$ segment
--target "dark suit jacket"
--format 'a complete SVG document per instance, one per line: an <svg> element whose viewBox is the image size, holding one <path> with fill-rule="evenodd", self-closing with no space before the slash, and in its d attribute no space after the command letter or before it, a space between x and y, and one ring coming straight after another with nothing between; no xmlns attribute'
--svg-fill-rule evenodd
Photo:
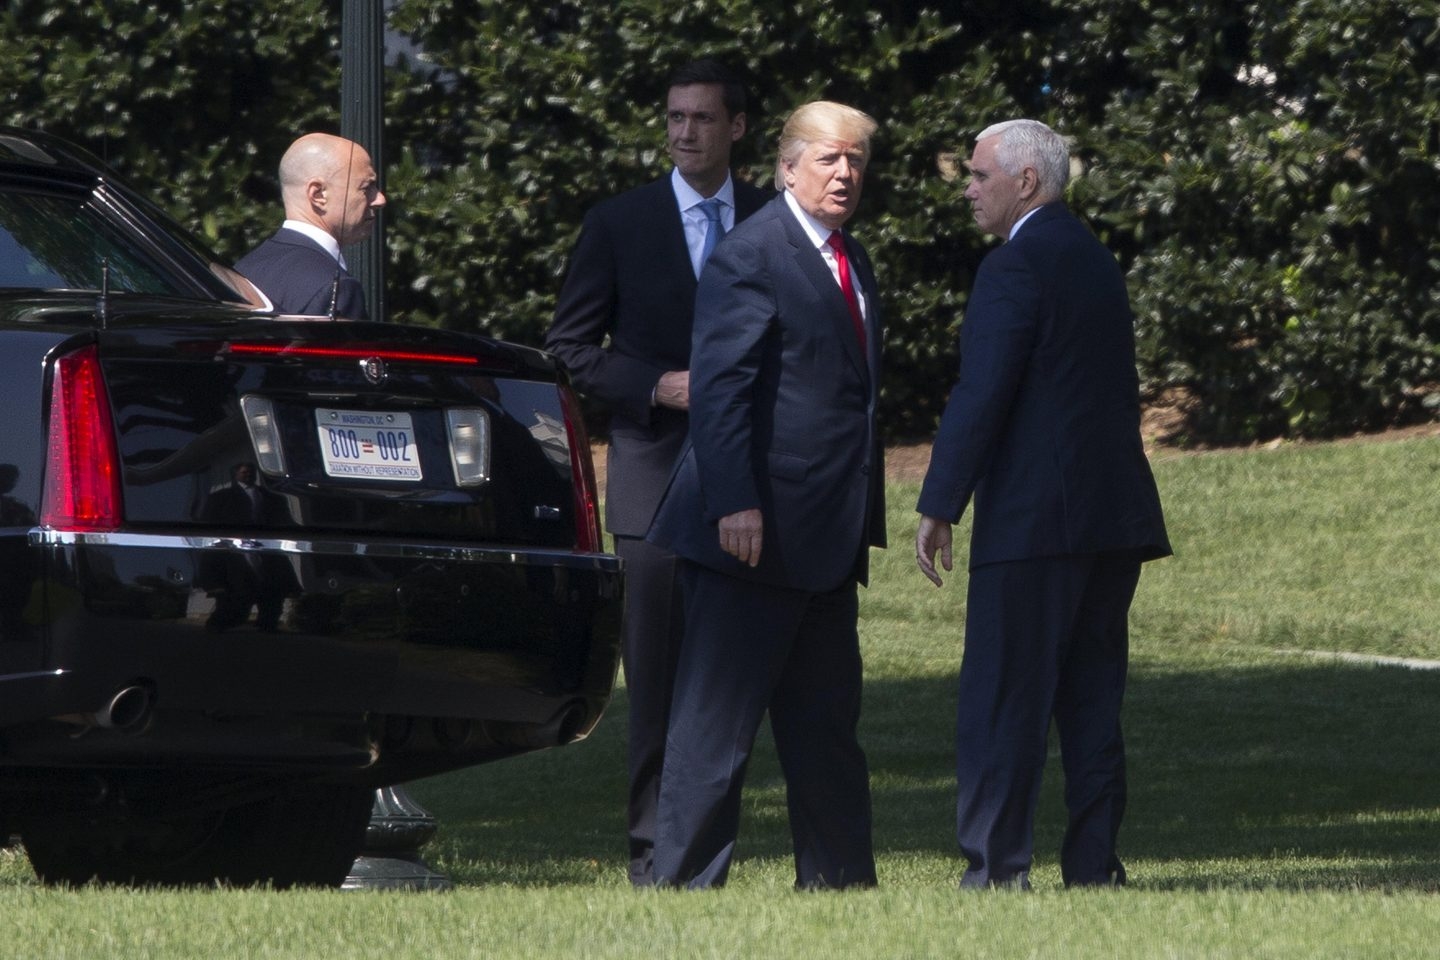
<svg viewBox="0 0 1440 960"><path fill-rule="evenodd" d="M272 302L279 313L297 315L324 316L329 314L338 269L340 280L334 311L337 317L360 320L367 319L363 288L357 280L340 268L336 260L318 244L301 233L282 228L235 264L235 268L254 283Z"/></svg>
<svg viewBox="0 0 1440 960"><path fill-rule="evenodd" d="M975 497L970 565L1052 556L1128 552L1147 560L1170 552L1157 491L1141 442L1133 321L1123 277L1112 255L1061 202L1039 208L1013 238L985 256L977 275L960 333L960 371L940 423L917 509L923 514L954 522Z"/></svg>
<svg viewBox="0 0 1440 960"><path fill-rule="evenodd" d="M711 257L700 279L691 356L691 438L657 515L650 539L697 563L734 576L814 592L834 590L852 576L866 580L869 545L884 546L883 457L875 422L882 330L875 276L863 247L847 237L847 254L867 297L867 357L862 355L845 300L825 261L786 204L782 194L726 237ZM764 524L761 561L753 570L719 549L717 520L750 507L761 509Z"/></svg>
<svg viewBox="0 0 1440 960"><path fill-rule="evenodd" d="M644 537L686 435L688 420L685 412L651 406L651 394L662 373L688 369L696 283L670 175L597 204L585 217L545 346L563 361L578 389L610 411L611 444L607 468L606 526L616 535ZM768 193L733 179L737 224L762 206Z"/></svg>

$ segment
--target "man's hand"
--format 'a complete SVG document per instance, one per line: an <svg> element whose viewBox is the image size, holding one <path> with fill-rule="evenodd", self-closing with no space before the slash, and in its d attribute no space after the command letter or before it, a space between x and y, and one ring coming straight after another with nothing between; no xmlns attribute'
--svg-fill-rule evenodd
<svg viewBox="0 0 1440 960"><path fill-rule="evenodd" d="M720 518L718 526L721 549L753 568L759 563L762 544L763 521L761 511L757 509L748 509Z"/></svg>
<svg viewBox="0 0 1440 960"><path fill-rule="evenodd" d="M916 538L916 561L921 571L938 587L944 584L936 570L934 562L936 551L939 551L941 564L946 572L952 571L952 524L930 516L922 515Z"/></svg>
<svg viewBox="0 0 1440 960"><path fill-rule="evenodd" d="M654 394L656 405L679 410L689 410L689 374L688 370L665 372L657 383Z"/></svg>

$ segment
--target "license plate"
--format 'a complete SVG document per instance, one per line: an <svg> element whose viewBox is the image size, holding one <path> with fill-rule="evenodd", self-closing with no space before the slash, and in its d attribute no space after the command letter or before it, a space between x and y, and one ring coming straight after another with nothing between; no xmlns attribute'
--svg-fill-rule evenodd
<svg viewBox="0 0 1440 960"><path fill-rule="evenodd" d="M419 482L423 477L417 451L411 414L402 412L342 410L323 408L316 410L318 437L326 472L328 476Z"/></svg>

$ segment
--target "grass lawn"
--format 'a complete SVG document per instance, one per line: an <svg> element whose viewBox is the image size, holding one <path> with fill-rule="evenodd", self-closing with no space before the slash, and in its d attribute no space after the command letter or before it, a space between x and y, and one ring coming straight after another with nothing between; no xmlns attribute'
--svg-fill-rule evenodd
<svg viewBox="0 0 1440 960"><path fill-rule="evenodd" d="M1440 950L1440 671L1392 665L1385 657L1440 662L1440 436L1387 443L1349 443L1157 456L1155 463L1177 556L1147 566L1132 616L1132 679L1125 713L1132 793L1121 849L1133 884L1124 891L1064 891L1056 862L1063 820L1058 763L1052 761L1039 815L1034 894L958 893L950 752L966 578L958 571L937 591L912 567L914 481L891 485L890 550L880 554L861 608L868 679L862 737L871 762L881 889L845 894L795 894L781 779L767 740L752 767L737 860L728 889L699 894L632 892L624 872L624 691L587 743L415 783L411 792L438 816L442 828L425 855L457 884L440 894L236 891L44 890L35 884L21 853L0 850L0 957L290 958L315 957L923 957L1192 958L1435 957Z"/></svg>

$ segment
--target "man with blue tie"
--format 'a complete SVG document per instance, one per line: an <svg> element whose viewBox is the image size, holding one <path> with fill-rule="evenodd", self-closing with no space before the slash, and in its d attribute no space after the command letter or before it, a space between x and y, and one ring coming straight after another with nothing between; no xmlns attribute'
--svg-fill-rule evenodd
<svg viewBox="0 0 1440 960"><path fill-rule="evenodd" d="M657 884L694 889L725 884L737 841L742 783L759 725L767 711L786 782L797 888L867 887L876 884L867 762L858 741L862 672L858 635L858 585L867 581L869 547L884 545L883 460L876 422L882 332L877 282L864 248L843 229L858 205L876 122L853 107L819 100L798 108L784 124L775 174L781 194L729 234L707 262L697 295L690 373L691 438L657 514L650 538L682 558L686 621L662 777L654 869Z"/></svg>
<svg viewBox="0 0 1440 960"><path fill-rule="evenodd" d="M668 176L599 203L585 218L544 346L563 361L577 387L608 410L610 421L606 493L606 524L626 565L627 603L623 632L624 670L629 707L628 754L629 776L628 820L630 879L637 887L651 884L654 824L675 665L684 629L674 555L644 540L688 428L690 342L697 276L723 234L764 204L763 191L730 176L731 149L746 131L745 88L723 64L707 59L687 64L670 77L666 105L667 144L674 167Z"/></svg>
<svg viewBox="0 0 1440 960"><path fill-rule="evenodd" d="M980 229L1003 239L978 269L960 333L960 371L941 419L918 504L917 563L938 587L942 582L934 561L952 570L952 525L974 499L969 585L957 724L957 837L968 864L961 887L1029 887L1034 819L1052 717L1059 737L1069 822L1060 856L1065 885L1120 885L1126 878L1115 848L1127 796L1120 714L1128 662L1127 615L1144 561L1170 554L1157 490L1141 442L1133 322L1123 276L1114 258L1061 200L1069 175L1069 152L1061 136L1035 120L1013 120L986 128L975 140L966 195Z"/></svg>

